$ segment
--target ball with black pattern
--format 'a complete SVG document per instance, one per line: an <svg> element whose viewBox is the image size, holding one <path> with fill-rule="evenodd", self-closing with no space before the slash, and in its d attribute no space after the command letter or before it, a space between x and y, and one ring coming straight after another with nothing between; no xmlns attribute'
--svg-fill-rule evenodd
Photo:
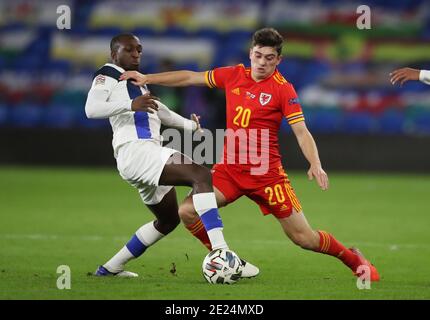
<svg viewBox="0 0 430 320"><path fill-rule="evenodd" d="M236 282L240 279L242 272L243 267L240 259L236 253L230 250L224 249L217 249L210 252L205 258L202 265L203 276L209 283L214 284L232 284Z"/></svg>

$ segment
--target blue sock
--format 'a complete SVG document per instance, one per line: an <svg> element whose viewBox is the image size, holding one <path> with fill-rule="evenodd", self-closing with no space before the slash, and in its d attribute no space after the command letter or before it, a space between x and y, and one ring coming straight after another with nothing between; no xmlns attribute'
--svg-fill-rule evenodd
<svg viewBox="0 0 430 320"><path fill-rule="evenodd" d="M126 245L116 254L107 262L103 266L110 271L115 273L119 272L123 270L126 263L142 255L148 247L152 245L163 237L164 235L159 232L154 226L154 221L152 221L139 228Z"/></svg>
<svg viewBox="0 0 430 320"><path fill-rule="evenodd" d="M226 243L222 232L223 228L222 220L219 214L215 196L214 191L209 193L201 193L193 195L193 203L196 211L201 218L206 230L213 249L228 248Z"/></svg>
<svg viewBox="0 0 430 320"><path fill-rule="evenodd" d="M147 248L139 239L136 235L135 233L133 236L126 245L127 248L133 256L137 258L138 257L144 253Z"/></svg>

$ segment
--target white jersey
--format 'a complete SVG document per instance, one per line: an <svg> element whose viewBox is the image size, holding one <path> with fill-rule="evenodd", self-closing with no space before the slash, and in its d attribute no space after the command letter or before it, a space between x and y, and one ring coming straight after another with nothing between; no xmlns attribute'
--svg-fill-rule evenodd
<svg viewBox="0 0 430 320"><path fill-rule="evenodd" d="M430 70L420 70L419 76L419 80L424 83L430 85Z"/></svg>
<svg viewBox="0 0 430 320"><path fill-rule="evenodd" d="M112 127L113 133L113 139L112 143L114 152L116 158L118 148L128 142L143 139L152 140L161 145L162 139L160 132L161 123L172 127L176 127L188 130L196 130L196 125L193 121L183 118L167 108L165 105L157 101L159 108L158 112L150 113L141 111L135 112L131 110L132 99L149 92L146 86L143 88L132 84L131 80L119 81L121 74L126 70L114 64L107 63L95 73L91 88L89 92L85 108L86 113L89 118L108 118Z"/></svg>

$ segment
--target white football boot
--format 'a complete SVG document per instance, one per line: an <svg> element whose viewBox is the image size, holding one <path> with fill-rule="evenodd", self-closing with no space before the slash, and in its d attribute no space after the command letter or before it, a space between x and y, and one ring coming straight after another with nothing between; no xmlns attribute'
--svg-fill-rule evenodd
<svg viewBox="0 0 430 320"><path fill-rule="evenodd" d="M242 263L242 271L241 278L251 278L256 277L259 273L259 268L248 262L242 259L240 259Z"/></svg>
<svg viewBox="0 0 430 320"><path fill-rule="evenodd" d="M117 273L113 273L108 270L103 266L99 266L95 273L93 274L96 276L113 276L118 277L131 278L138 277L138 275L139 274L128 271L121 271Z"/></svg>

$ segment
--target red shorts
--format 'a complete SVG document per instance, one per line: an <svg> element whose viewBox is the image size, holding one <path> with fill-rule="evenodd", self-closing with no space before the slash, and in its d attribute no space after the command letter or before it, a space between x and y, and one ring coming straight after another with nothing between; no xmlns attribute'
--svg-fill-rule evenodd
<svg viewBox="0 0 430 320"><path fill-rule="evenodd" d="M225 197L228 203L232 202L244 195L251 199L259 205L260 209L264 215L272 214L278 218L284 218L290 216L294 208L297 213L302 211L300 203L294 192L287 175L282 166L271 169L264 175L251 175L248 169L242 169L239 167L221 163L213 166L212 171L213 184Z"/></svg>

